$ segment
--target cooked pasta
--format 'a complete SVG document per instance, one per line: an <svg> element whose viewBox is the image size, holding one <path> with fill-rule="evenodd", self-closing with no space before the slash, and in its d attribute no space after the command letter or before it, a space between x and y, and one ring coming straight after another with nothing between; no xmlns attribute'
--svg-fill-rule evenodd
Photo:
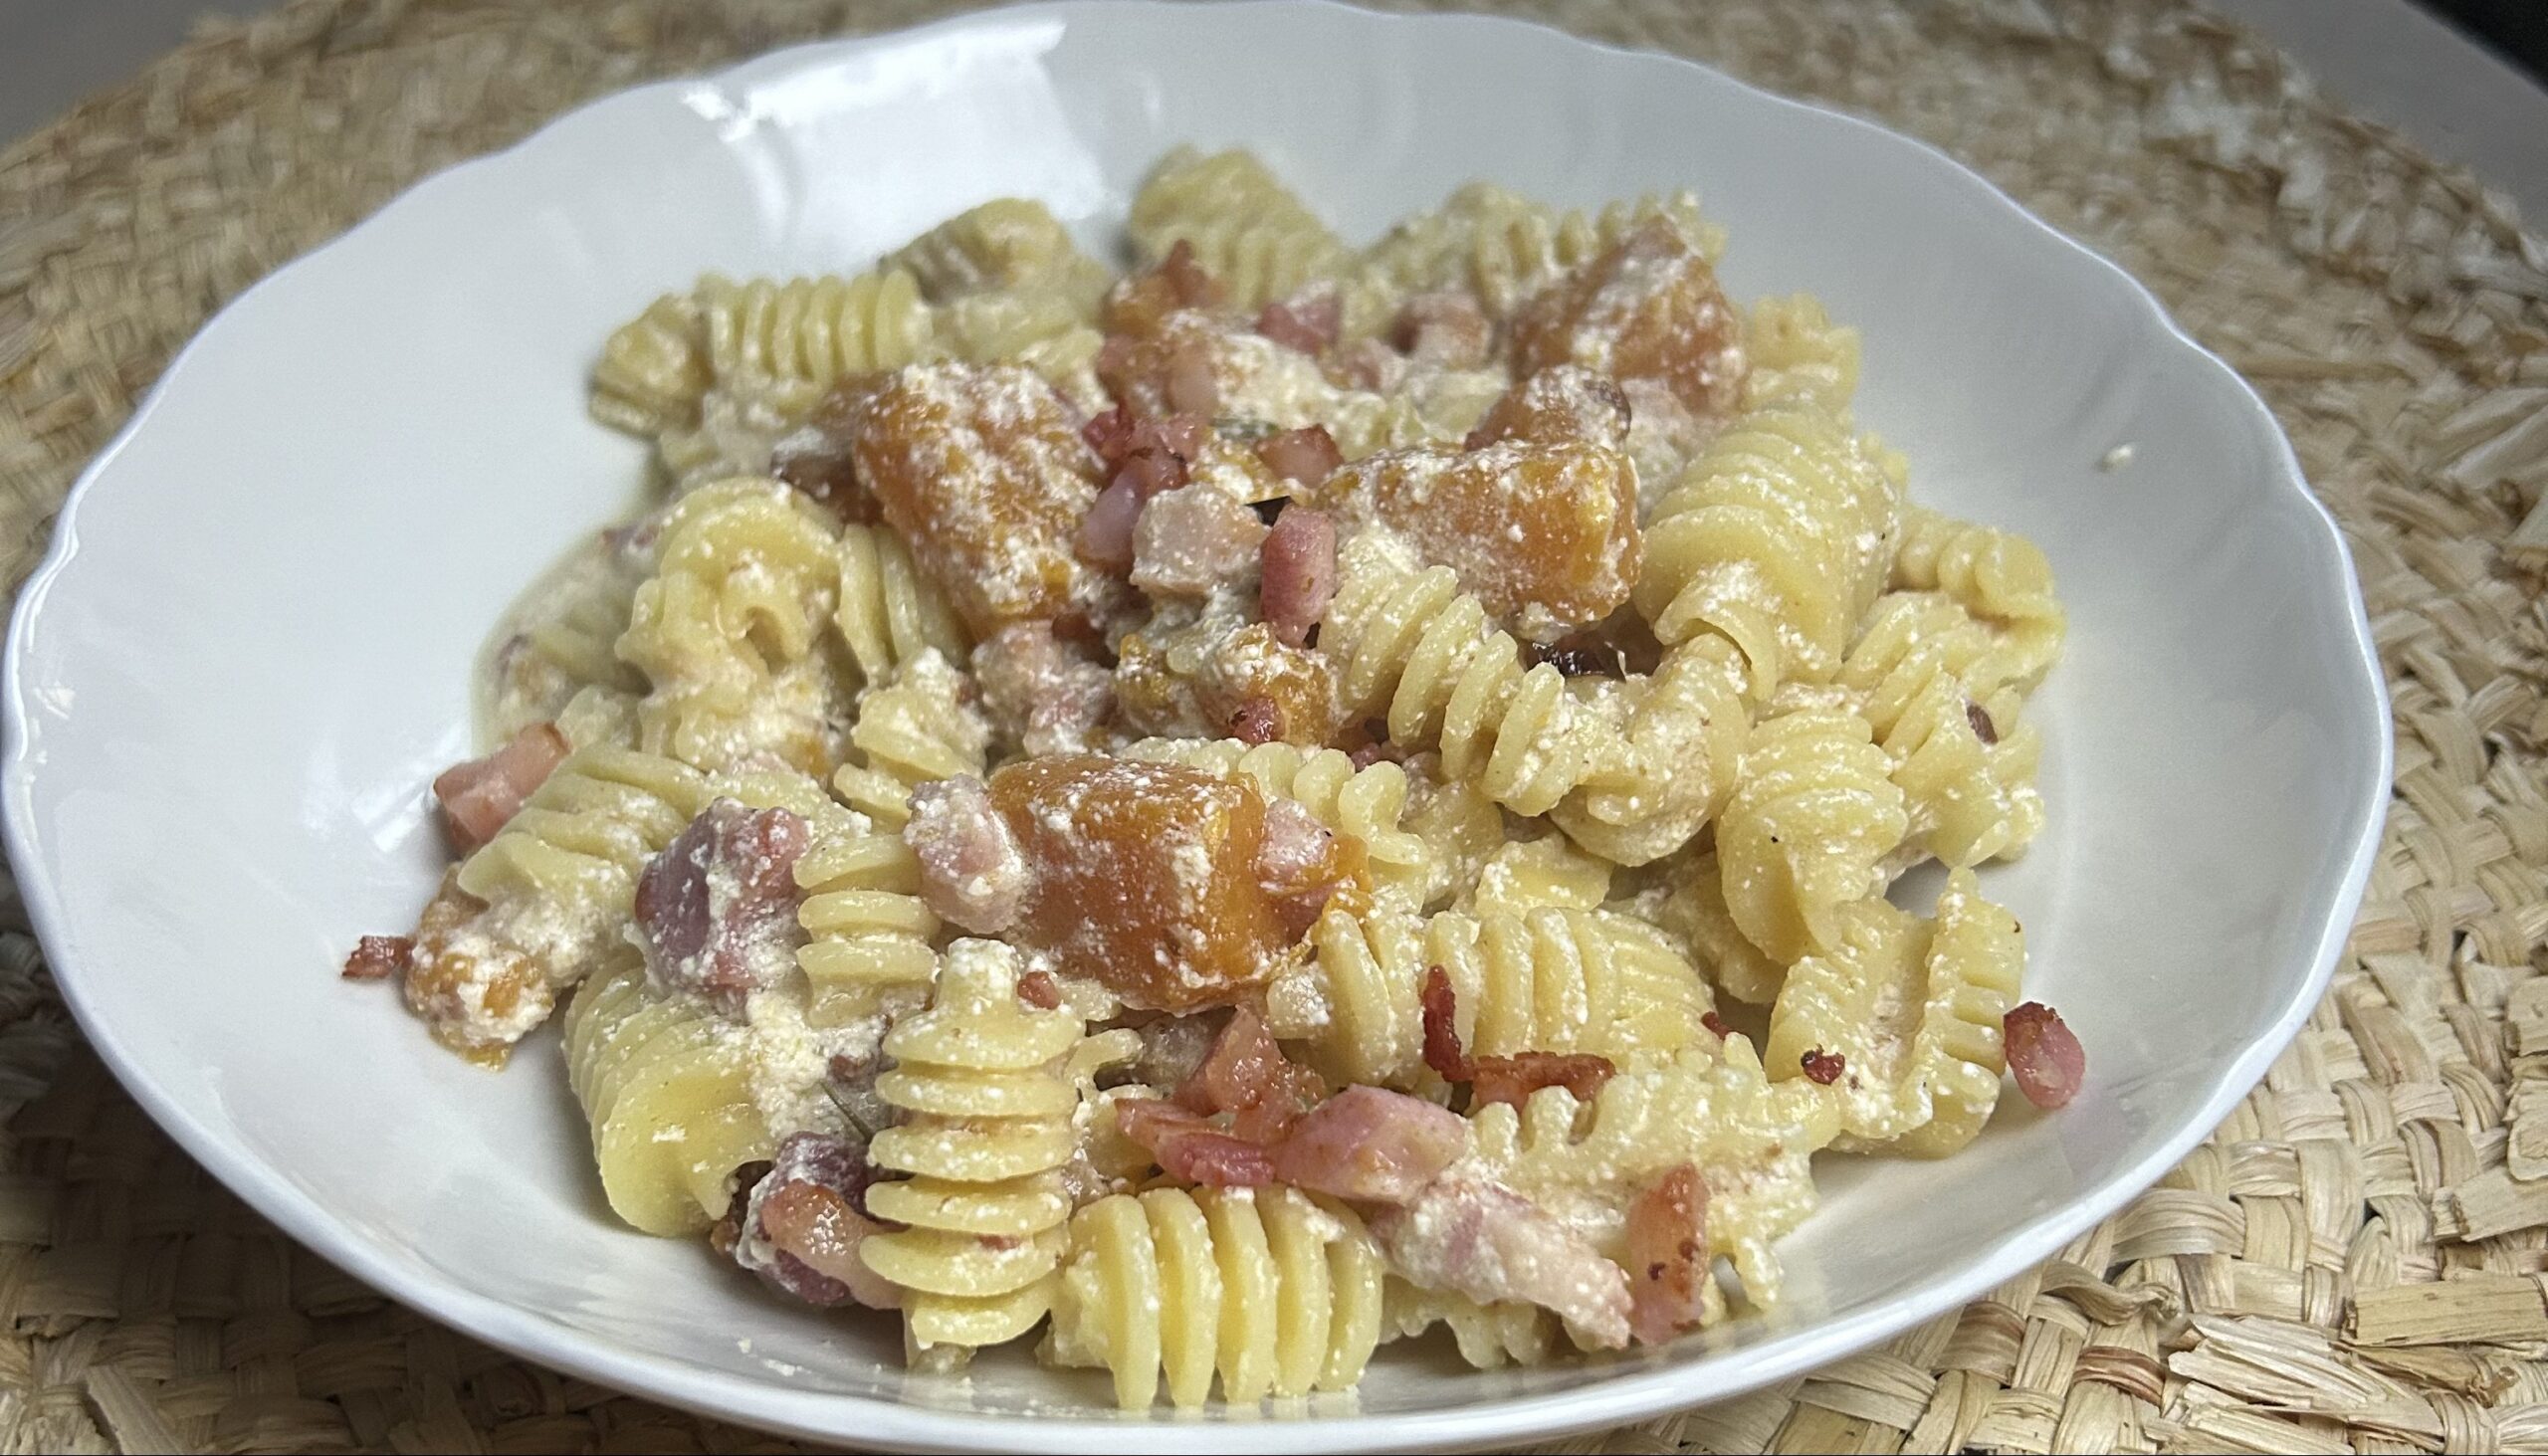
<svg viewBox="0 0 2548 1456"><path fill-rule="evenodd" d="M1055 1363L1101 1365L1112 1371L1118 1404L1134 1410L1152 1405L1163 1376L1172 1405L1199 1407L1218 1383L1225 1404L1248 1407L1267 1397L1352 1388L1381 1336L1383 1266L1355 1213L1341 1203L1277 1185L1249 1190L1160 1188L1106 1197L1080 1210L1072 1219L1069 1257L1046 1353Z"/></svg>
<svg viewBox="0 0 2548 1456"><path fill-rule="evenodd" d="M1233 303L1248 312L1291 295L1309 281L1333 275L1344 267L1350 254L1343 242L1250 152L1236 150L1205 154L1181 146L1161 159L1134 199L1128 226L1137 251L1146 263L1156 264L1178 242L1188 243L1199 266L1228 289Z"/></svg>
<svg viewBox="0 0 2548 1456"><path fill-rule="evenodd" d="M1712 1002L1698 975L1660 933L1636 919L1600 912L1545 908L1522 915L1483 916L1326 913L1310 936L1315 958L1292 985L1278 984L1268 995L1269 1018L1277 1035L1303 1042L1313 1060L1344 1082L1414 1087L1425 1078L1420 990L1428 968L1444 968L1457 996L1457 1025L1465 1045L1481 1055L1499 1056L1528 1051L1595 1053L1620 1062L1648 1052L1670 1052L1695 1040Z"/></svg>
<svg viewBox="0 0 2548 1456"><path fill-rule="evenodd" d="M1831 408L1802 398L1744 414L1709 444L1657 506L1646 532L1646 568L1635 589L1635 603L1667 646L1710 632L1739 647L1749 664L1752 697L1766 701L1784 678L1826 683L1835 673L1855 622L1881 588L1899 530L1900 489L1877 456Z"/></svg>
<svg viewBox="0 0 2548 1456"><path fill-rule="evenodd" d="M878 1166L907 1176L870 1187L867 1207L877 1217L905 1227L864 1240L860 1252L868 1267L903 1290L905 1327L917 1347L976 1348L1003 1343L1030 1331L1050 1306L1070 1202L1057 1172L1073 1154L1072 1116L1079 1098L1065 1064L1083 1036L1076 1016L1024 1006L1017 997L1017 953L996 941L960 940L950 947L928 1009L897 1025L882 1045L897 1066L877 1080L877 1089L906 1119L871 1138L868 1156Z"/></svg>
<svg viewBox="0 0 2548 1456"><path fill-rule="evenodd" d="M1891 779L1892 761L1873 742L1865 720L1844 712L1805 710L1759 724L1744 761L1742 780L1716 829L1725 905L1747 937L1775 960L1787 962L1838 943L1841 908L1881 894L1889 858L1908 832L1902 791Z"/></svg>
<svg viewBox="0 0 2548 1456"><path fill-rule="evenodd" d="M614 1213L644 1233L671 1235L704 1231L731 1201L735 1169L768 1154L775 1142L751 1093L746 1040L740 1028L690 997L662 993L649 986L644 966L632 953L579 988L564 1016L564 1050L570 1084L589 1121L603 1191Z"/></svg>
<svg viewBox="0 0 2548 1456"><path fill-rule="evenodd" d="M1724 232L1701 218L1695 194L1686 191L1611 204L1595 214L1577 209L1563 211L1486 182L1461 187L1435 209L1406 219L1363 256L1362 274L1401 295L1457 288L1472 293L1498 317L1566 272L1592 259L1642 221L1657 216L1669 218L1712 263L1724 250Z"/></svg>
<svg viewBox="0 0 2548 1456"><path fill-rule="evenodd" d="M678 503L660 528L656 574L637 589L617 654L643 672L652 686L637 710L643 745L714 772L763 751L813 773L826 769L835 754L828 730L835 685L822 654L837 601L840 564L838 529L817 506L776 480L741 478L697 490Z"/></svg>
<svg viewBox="0 0 2548 1456"><path fill-rule="evenodd" d="M1994 1111L2005 1066L2001 1023L2017 996L2024 959L2022 934L2014 916L1983 899L1970 871L1957 871L1938 900L1934 921L1918 919L1879 900L1850 908L1842 941L1827 953L1803 959L1790 970L1773 1010L1766 1059L1774 1077L1801 1078L1807 1055L1838 1057L1841 1064L1829 1086L1846 1148L1942 1156L1972 1142Z"/></svg>
<svg viewBox="0 0 2548 1456"><path fill-rule="evenodd" d="M590 415L651 443L646 506L572 551L507 612L475 670L485 754L433 781L456 859L410 936L365 936L346 975L394 977L437 1040L493 1064L566 997L564 1055L611 1211L645 1232L698 1237L782 1300L901 1325L908 1364L942 1373L1038 1332L1045 1363L1105 1372L1126 1409L1256 1406L1356 1387L1380 1345L1437 1331L1480 1367L1655 1345L1779 1300L1779 1242L1814 1209L1816 1154L1948 1155L1983 1134L2007 1070L2039 1107L2074 1095L2085 1053L2023 987L2023 937L1973 869L2020 853L2044 825L2033 693L2066 631L2044 553L2018 536L1907 503L1908 466L1850 414L1886 364L1811 295L1732 302L1715 270L1726 240L1686 191L1568 209L1478 181L1357 249L1251 153L1180 148L1159 160L1130 207L1132 276L1091 259L1043 202L998 197L818 278L697 281L606 338L590 372ZM1934 858L1948 877L1931 915L1896 909L1897 877Z"/></svg>

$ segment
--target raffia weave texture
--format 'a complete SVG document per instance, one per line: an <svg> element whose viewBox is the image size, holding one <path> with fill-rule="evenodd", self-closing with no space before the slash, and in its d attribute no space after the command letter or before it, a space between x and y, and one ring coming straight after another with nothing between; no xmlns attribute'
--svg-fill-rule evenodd
<svg viewBox="0 0 2548 1456"><path fill-rule="evenodd" d="M1601 1451L2548 1451L2548 249L2471 181L2320 100L2274 51L2181 3L1490 0L1483 6L1706 61L1773 88L1834 102L1941 144L2148 282L2187 325L2263 389L2352 542L2396 704L2397 791L2368 902L2331 994L2261 1088L2169 1179L2026 1278L1870 1353L1755 1396L1571 1443ZM227 298L435 168L516 139L556 110L613 89L825 34L890 29L955 9L942 0L495 3L304 0L252 25L221 27L0 157L0 579L24 578L68 485L180 345ZM783 1450L783 1445L523 1365L401 1311L292 1245L213 1183L149 1126L79 1041L9 895L0 901L0 1446L16 1449Z"/></svg>

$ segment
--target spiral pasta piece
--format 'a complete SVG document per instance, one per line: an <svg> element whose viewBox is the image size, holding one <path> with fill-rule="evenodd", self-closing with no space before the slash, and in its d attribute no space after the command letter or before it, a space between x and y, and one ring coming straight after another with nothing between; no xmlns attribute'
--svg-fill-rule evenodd
<svg viewBox="0 0 2548 1456"><path fill-rule="evenodd" d="M907 1176L870 1186L867 1205L873 1216L907 1226L860 1241L860 1256L872 1271L902 1288L905 1327L916 1349L996 1345L1026 1333L1049 1308L1071 1202L1058 1173L1076 1146L1071 1121L1080 1097L1066 1066L1083 1035L1080 1020L1066 1010L1037 1010L1017 998L1018 952L996 941L961 939L949 946L929 1008L900 1022L885 1038L882 1049L897 1065L877 1080L877 1092L906 1119L872 1138L868 1154L875 1165Z"/></svg>
<svg viewBox="0 0 2548 1456"><path fill-rule="evenodd" d="M1771 958L1749 939L1735 922L1726 902L1722 869L1714 852L1694 857L1681 881L1662 904L1658 922L1688 945L1696 962L1716 990L1738 1002L1765 1007L1773 1003L1786 973L1787 963Z"/></svg>
<svg viewBox="0 0 2548 1456"><path fill-rule="evenodd" d="M1766 702L1784 679L1827 683L1837 670L1851 629L1884 583L1900 511L1900 487L1874 449L1850 430L1843 417L1813 401L1799 400L1741 415L1707 445L1656 507L1644 537L1644 569L1633 594L1637 607L1667 647L1709 632L1734 644L1749 662L1751 698Z"/></svg>
<svg viewBox="0 0 2548 1456"><path fill-rule="evenodd" d="M1341 668L1340 701L1354 716L1385 716L1390 742L1408 746L1438 744L1445 774L1475 781L1492 800L1525 815L1546 814L1588 777L1616 729L1569 691L1563 674L1547 662L1526 669L1517 639L1494 627L1476 595L1460 591L1455 571L1444 565L1417 570L1369 545L1367 536L1358 536L1342 554L1339 588L1326 613L1320 648Z"/></svg>
<svg viewBox="0 0 2548 1456"><path fill-rule="evenodd" d="M1555 1212L1581 1206L1623 1208L1637 1191L1680 1163L1692 1163L1708 1186L1707 1229L1712 1253L1730 1260L1754 1305L1775 1304L1782 1280L1773 1245L1809 1215L1816 1201L1808 1163L1811 1152L1832 1143L1838 1124L1833 1109L1811 1083L1771 1082L1746 1038L1725 1037L1714 1051L1697 1047L1623 1067L1587 1106L1564 1088L1543 1088L1520 1107L1492 1104L1472 1113L1471 1153L1480 1169ZM1711 1290L1706 1324L1723 1317L1722 1296ZM1595 1242L1616 1257L1615 1232Z"/></svg>
<svg viewBox="0 0 2548 1456"><path fill-rule="evenodd" d="M1133 200L1127 225L1142 264L1155 267L1180 240L1190 246L1197 264L1227 289L1231 304L1249 312L1291 295L1310 281L1339 273L1351 255L1342 241L1254 155L1241 149L1205 154L1181 146L1163 157Z"/></svg>
<svg viewBox="0 0 2548 1456"><path fill-rule="evenodd" d="M817 650L836 607L841 560L837 531L824 510L775 479L738 478L696 490L676 505L660 530L655 576L638 586L617 654L643 672L652 686L638 713L642 744L713 772L765 751L811 773L827 769L832 754L827 731L834 682Z"/></svg>
<svg viewBox="0 0 2548 1456"><path fill-rule="evenodd" d="M1939 898L1934 920L1920 920L1878 899L1850 909L1844 940L1827 954L1805 958L1791 968L1772 1014L1766 1064L1779 1079L1801 1078L1807 1053L1840 1057L1843 1067L1827 1090L1839 1116L1842 1148L1941 1156L1965 1146L1978 1135L1996 1107L2004 1070L2003 1019L2018 995L2024 960L2022 931L2010 912L1983 899L1972 872L1959 869Z"/></svg>
<svg viewBox="0 0 2548 1456"><path fill-rule="evenodd" d="M2033 782L2041 742L2034 726L2020 721L2020 695L2003 677L2014 666L1991 632L1942 592L1894 592L1880 599L1843 666L1839 682L1854 693L1878 740L1895 762L1891 777L1904 790L1913 839L1950 866L1963 867L2019 853L2045 821L2042 799Z"/></svg>
<svg viewBox="0 0 2548 1456"><path fill-rule="evenodd" d="M1551 810L1551 818L1578 844L1620 865L1646 865L1679 848L1722 811L1734 789L1751 727L1736 650L1719 638L1702 638L1669 650L1651 678L1622 685L1616 692L1623 705L1618 728L1604 737L1584 782Z"/></svg>
<svg viewBox="0 0 2548 1456"><path fill-rule="evenodd" d="M933 648L903 664L893 681L862 694L849 735L850 759L837 770L832 781L835 792L884 830L898 834L910 817L910 793L918 784L962 774L981 774L992 734L987 719L968 700L968 679Z"/></svg>
<svg viewBox="0 0 2548 1456"><path fill-rule="evenodd" d="M1534 1051L1592 1053L1622 1063L1642 1053L1671 1051L1696 1040L1711 1002L1698 976L1664 934L1638 920L1604 912L1547 908L1521 916L1326 912L1311 934L1315 961L1268 990L1268 1021L1277 1037L1304 1043L1312 1059L1340 1081L1410 1087L1425 1079L1420 992L1429 967L1446 970L1457 998L1456 1022L1466 1049L1487 1057Z"/></svg>
<svg viewBox="0 0 2548 1456"><path fill-rule="evenodd" d="M839 541L838 604L833 618L864 685L890 682L909 662L933 648L951 662L962 660L970 645L966 634L942 593L917 568L907 543L890 528L855 523L844 528Z"/></svg>
<svg viewBox="0 0 2548 1456"><path fill-rule="evenodd" d="M1123 756L1198 767L1225 779L1245 777L1264 795L1289 799L1303 807L1325 828L1360 843L1367 857L1375 893L1406 909L1419 909L1435 872L1424 842L1401 826L1409 789L1404 769L1383 760L1358 770L1346 753L1333 749L1312 749L1278 741L1251 745L1238 740L1148 738L1124 748Z"/></svg>
<svg viewBox="0 0 2548 1456"><path fill-rule="evenodd" d="M2054 594L2051 567L2039 547L2017 533L1968 522L1916 506L1903 514L1900 547L1892 562L1892 583L1902 589L1943 592L1998 634L2001 657L1991 670L1992 677L2029 691L2058 658L2066 632L2066 615Z"/></svg>
<svg viewBox="0 0 2548 1456"><path fill-rule="evenodd" d="M1458 189L1436 209L1402 221L1363 255L1357 279L1401 295L1458 287L1474 292L1492 315L1501 316L1568 271L1594 258L1647 219L1661 215L1675 223L1712 264L1723 255L1724 231L1701 217L1697 196L1686 190L1609 204L1596 214L1580 209L1562 210L1489 183L1473 182Z"/></svg>
<svg viewBox="0 0 2548 1456"><path fill-rule="evenodd" d="M1112 1372L1119 1406L1140 1410L1153 1404L1163 1373L1171 1404L1190 1409L1207 1401L1217 1374L1224 1404L1251 1407L1264 1398L1349 1388L1357 1382L1381 1333L1383 1262L1358 1217L1341 1203L1277 1185L1251 1190L1163 1188L1102 1198L1076 1213L1046 1355L1061 1364L1102 1365Z"/></svg>
<svg viewBox="0 0 2548 1456"><path fill-rule="evenodd" d="M1749 312L1744 339L1751 366L1745 385L1745 406L1756 410L1782 402L1805 402L1835 414L1845 411L1854 395L1860 373L1861 345L1857 329L1833 323L1819 301L1807 294L1760 299Z"/></svg>
<svg viewBox="0 0 2548 1456"><path fill-rule="evenodd" d="M941 305L963 299L1031 288L1066 301L1082 321L1094 321L1097 304L1110 281L1106 268L1077 248L1062 222L1040 201L1013 197L993 199L968 209L936 226L884 260L883 273L907 272L930 301Z"/></svg>
<svg viewBox="0 0 2548 1456"><path fill-rule="evenodd" d="M919 283L907 270L887 269L846 278L755 279L740 283L712 274L701 279L695 294L704 329L709 369L716 381L784 381L821 388L847 375L897 368L942 356L936 316L921 295Z"/></svg>
<svg viewBox="0 0 2548 1456"><path fill-rule="evenodd" d="M613 968L586 981L570 1002L564 1016L563 1043L570 1087L587 1116L603 1188L614 1213L641 1232L671 1237L703 1230L730 1205L736 1168L768 1155L774 1141L751 1092L746 1042L741 1027L717 1015L694 997L661 993L649 985L642 960L623 948Z"/></svg>
<svg viewBox="0 0 2548 1456"><path fill-rule="evenodd" d="M696 300L682 295L664 295L607 338L593 372L587 409L596 421L631 434L650 437L671 428L695 426L698 422L702 397L715 380L708 360L705 317Z"/></svg>
<svg viewBox="0 0 2548 1456"><path fill-rule="evenodd" d="M1559 1320L1541 1307L1516 1301L1482 1304L1453 1292L1422 1289L1391 1275L1383 1291L1383 1330L1390 1339L1417 1338L1438 1325L1449 1329L1461 1357L1475 1368L1490 1369L1512 1364L1528 1366L1545 1362L1558 1352Z"/></svg>
<svg viewBox="0 0 2548 1456"><path fill-rule="evenodd" d="M1892 761L1873 743L1866 721L1846 712L1812 708L1769 720L1758 726L1744 760L1742 780L1716 828L1725 905L1747 937L1774 960L1788 962L1839 943L1841 908L1883 893L1887 862L1909 830L1902 789L1891 780Z"/></svg>

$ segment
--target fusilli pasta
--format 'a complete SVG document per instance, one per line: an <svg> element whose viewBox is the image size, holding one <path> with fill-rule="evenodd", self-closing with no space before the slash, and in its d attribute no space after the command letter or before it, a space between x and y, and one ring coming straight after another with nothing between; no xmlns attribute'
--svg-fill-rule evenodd
<svg viewBox="0 0 2548 1456"><path fill-rule="evenodd" d="M1716 828L1725 905L1747 937L1776 961L1786 962L1838 944L1840 909L1883 892L1889 858L1908 832L1902 790L1891 781L1892 762L1873 742L1865 720L1844 712L1806 709L1760 724L1745 757L1741 783Z"/></svg>
<svg viewBox="0 0 2548 1456"><path fill-rule="evenodd" d="M969 1349L1002 1343L1029 1331L1049 1308L1070 1205L1058 1171L1072 1157L1078 1093L1066 1065L1082 1038L1081 1022L1067 1011L1030 1008L1017 998L1017 952L998 942L966 939L949 946L929 1009L898 1024L882 1044L897 1066L878 1080L877 1089L906 1119L870 1140L870 1160L906 1178L874 1184L866 1195L872 1215L907 1227L861 1241L861 1256L870 1269L903 1289L905 1326L916 1346Z"/></svg>
<svg viewBox="0 0 2548 1456"><path fill-rule="evenodd" d="M695 295L702 315L710 372L717 381L784 381L819 388L847 375L894 368L942 356L935 313L922 298L919 283L908 270L888 269L853 276L735 282L714 274L702 278Z"/></svg>
<svg viewBox="0 0 2548 1456"><path fill-rule="evenodd" d="M1236 150L1205 154L1183 146L1165 155L1134 197L1128 227L1141 261L1154 266L1179 241L1189 244L1200 267L1228 289L1233 303L1248 311L1287 297L1312 280L1332 276L1343 268L1350 254L1341 240L1250 152Z"/></svg>
<svg viewBox="0 0 2548 1456"><path fill-rule="evenodd" d="M1129 1410L1152 1405L1163 1371L1171 1403L1183 1408L1204 1404L1217 1373L1224 1403L1235 1406L1355 1385L1381 1334L1383 1266L1358 1217L1343 1204L1278 1185L1247 1190L1163 1188L1102 1199L1077 1212L1047 1354L1057 1363L1103 1365L1112 1371L1118 1403Z"/></svg>
<svg viewBox="0 0 2548 1456"><path fill-rule="evenodd" d="M1670 218L1713 264L1723 253L1724 231L1702 219L1695 194L1685 191L1611 204L1595 214L1577 209L1563 211L1489 183L1477 182L1461 187L1436 209L1404 220L1363 255L1358 276L1398 295L1456 288L1472 291L1493 314L1500 317L1568 270L1590 261L1650 216Z"/></svg>
<svg viewBox="0 0 2548 1456"><path fill-rule="evenodd" d="M2019 694L1997 677L2013 665L1989 631L1943 593L1894 592L1880 599L1839 674L1841 684L1853 691L1875 735L1895 762L1892 777L1905 793L1913 840L1951 866L1968 866L2020 851L2044 822L2044 810L2033 780L2040 739L2032 725L2019 722Z"/></svg>
<svg viewBox="0 0 2548 1456"><path fill-rule="evenodd" d="M698 1232L728 1208L737 1167L768 1155L774 1141L751 1092L746 1040L742 1029L688 996L664 994L649 986L642 960L624 950L613 968L586 981L566 1008L563 1031L569 1082L589 1121L603 1190L614 1212L640 1231L663 1236Z"/></svg>
<svg viewBox="0 0 2548 1456"><path fill-rule="evenodd" d="M1903 514L1900 548L1892 563L1892 584L1904 589L1941 591L1999 634L2002 658L1988 676L2029 690L2058 658L2066 630L2066 616L2054 594L2050 564L2036 545L2016 533L1957 520L1916 506Z"/></svg>

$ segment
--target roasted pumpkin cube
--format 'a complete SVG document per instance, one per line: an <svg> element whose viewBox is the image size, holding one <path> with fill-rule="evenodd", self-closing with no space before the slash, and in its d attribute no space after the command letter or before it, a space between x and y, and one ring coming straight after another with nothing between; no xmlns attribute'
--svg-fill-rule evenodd
<svg viewBox="0 0 2548 1456"><path fill-rule="evenodd" d="M1625 449L1630 421L1629 403L1614 379L1571 362L1542 370L1515 383L1492 404L1466 442L1473 449L1507 439L1544 443L1577 442Z"/></svg>
<svg viewBox="0 0 2548 1456"><path fill-rule="evenodd" d="M1182 766L1081 753L1023 759L1000 768L987 782L992 804L1008 823L1032 872L1033 885L1007 938L1024 949L1050 954L1058 974L1096 979L1134 1008L1182 1012L1243 1001L1284 961L1291 943L1262 879L1267 805L1253 784Z"/></svg>
<svg viewBox="0 0 2548 1456"><path fill-rule="evenodd" d="M1469 452L1430 446L1383 452L1350 464L1330 478L1321 491L1322 503L1348 517L1378 523L1400 537L1426 562L1448 564L1499 623L1535 641L1551 641L1603 619L1627 599L1642 565L1635 469L1624 454L1600 445L1505 440Z"/></svg>
<svg viewBox="0 0 2548 1456"><path fill-rule="evenodd" d="M1649 379L1662 382L1681 403L1701 418L1723 419L1739 407L1748 366L1742 343L1740 313L1728 303L1711 264L1686 235L1666 217L1652 217L1622 237L1617 243L1527 302L1512 318L1511 337L1514 368L1523 376L1562 363L1578 364L1620 380Z"/></svg>
<svg viewBox="0 0 2548 1456"><path fill-rule="evenodd" d="M1093 619L1113 587L1104 574L1076 557L1073 547L1080 523L1102 487L1096 460L1068 407L1041 377L1022 366L944 363L906 367L865 402L853 449L858 479L874 497L885 520L908 538L916 560L978 638L1011 623L1081 615Z"/></svg>
<svg viewBox="0 0 2548 1456"><path fill-rule="evenodd" d="M1286 741L1305 746L1324 746L1333 733L1337 712L1333 669L1319 653L1282 644L1264 623L1208 618L1182 626L1154 623L1126 636L1119 644L1115 683L1119 709L1126 724L1137 732L1173 736Z"/></svg>

